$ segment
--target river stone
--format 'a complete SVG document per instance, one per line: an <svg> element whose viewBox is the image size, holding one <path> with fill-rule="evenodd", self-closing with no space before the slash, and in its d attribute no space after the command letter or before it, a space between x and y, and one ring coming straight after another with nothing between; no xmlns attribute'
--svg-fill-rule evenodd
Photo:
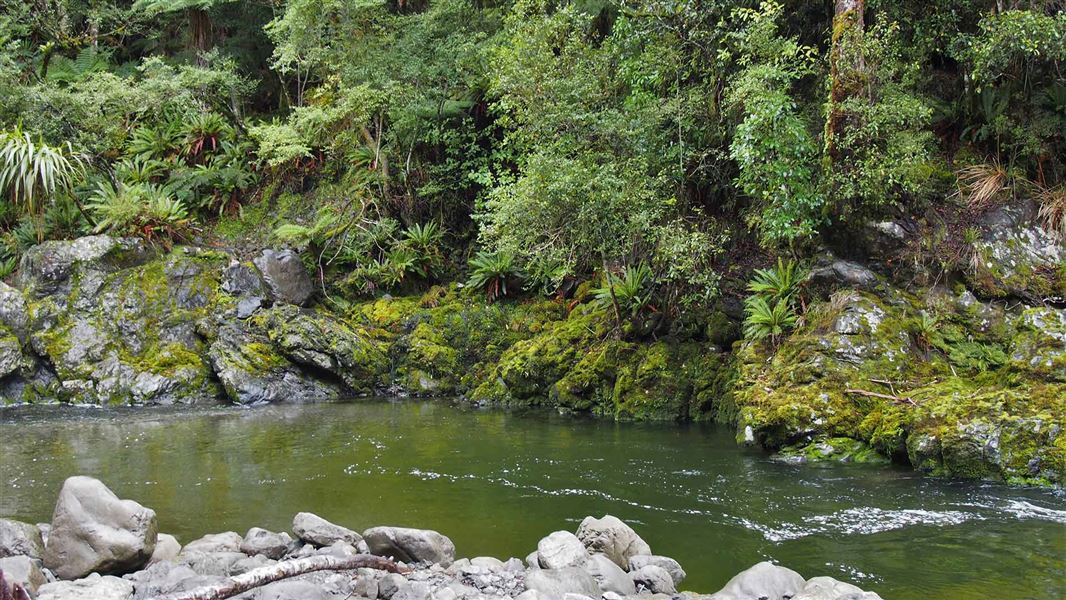
<svg viewBox="0 0 1066 600"><path fill-rule="evenodd" d="M37 600L132 600L134 591L132 583L114 576L102 576L96 572L85 578L74 581L60 581L43 585L39 588Z"/></svg>
<svg viewBox="0 0 1066 600"><path fill-rule="evenodd" d="M539 541L537 550L539 566L546 569L556 569L568 567L580 567L586 564L589 554L582 542L572 533L565 531L555 531Z"/></svg>
<svg viewBox="0 0 1066 600"><path fill-rule="evenodd" d="M149 564L165 561L174 561L178 556L182 548L180 544L174 536L168 534L158 533L155 549L149 561Z"/></svg>
<svg viewBox="0 0 1066 600"><path fill-rule="evenodd" d="M558 569L531 569L526 572L525 583L527 589L534 590L551 598L557 599L568 593L581 594L592 597L599 597L601 593L599 586L594 578L583 567L567 567Z"/></svg>
<svg viewBox="0 0 1066 600"><path fill-rule="evenodd" d="M625 571L604 555L598 553L590 556L585 568L598 584L601 592L614 592L624 596L636 594L637 590L633 580Z"/></svg>
<svg viewBox="0 0 1066 600"><path fill-rule="evenodd" d="M685 572L677 561L669 557L652 555L638 555L630 558L629 563L629 571L635 571L646 565L655 565L663 568L670 574L675 586L680 585L686 576Z"/></svg>
<svg viewBox="0 0 1066 600"><path fill-rule="evenodd" d="M19 371L25 362L21 345L17 337L4 326L0 324L0 380Z"/></svg>
<svg viewBox="0 0 1066 600"><path fill-rule="evenodd" d="M673 594L677 592L670 573L665 569L657 565L651 564L647 564L630 573L633 581L637 588L646 590L652 593Z"/></svg>
<svg viewBox="0 0 1066 600"><path fill-rule="evenodd" d="M381 600L390 600L402 587L407 585L407 580L401 575L394 573L387 574L378 581L378 598Z"/></svg>
<svg viewBox="0 0 1066 600"><path fill-rule="evenodd" d="M530 568L540 568L539 559L539 555L537 551L535 551L526 556L524 563Z"/></svg>
<svg viewBox="0 0 1066 600"><path fill-rule="evenodd" d="M491 571L499 571L504 569L504 562L494 557L482 556L480 557L476 557L470 560L470 564L474 566L483 567L488 569Z"/></svg>
<svg viewBox="0 0 1066 600"><path fill-rule="evenodd" d="M243 539L240 535L235 532L229 531L221 533L206 535L185 545L182 551L183 554L196 553L229 552L239 552Z"/></svg>
<svg viewBox="0 0 1066 600"><path fill-rule="evenodd" d="M806 583L803 577L792 570L763 561L755 565L735 576L718 592L710 596L707 600L789 600L802 590Z"/></svg>
<svg viewBox="0 0 1066 600"><path fill-rule="evenodd" d="M343 558L359 554L355 547L348 543L343 541L338 541L330 545L323 547L315 551L315 555L323 555L334 556L339 558Z"/></svg>
<svg viewBox="0 0 1066 600"><path fill-rule="evenodd" d="M866 592L856 586L828 577L814 577L806 582L799 594L793 596L791 600L883 600L876 593Z"/></svg>
<svg viewBox="0 0 1066 600"><path fill-rule="evenodd" d="M396 527L374 527L364 532L363 537L372 554L380 556L391 556L406 563L424 563L439 564L447 568L455 559L455 548L453 542L445 536L435 531Z"/></svg>
<svg viewBox="0 0 1066 600"><path fill-rule="evenodd" d="M189 591L203 586L215 584L222 581L223 577L213 576L202 576L186 565L177 564L172 562L158 562L150 565L145 569L122 577L134 585L134 600L152 600L159 596L179 592Z"/></svg>
<svg viewBox="0 0 1066 600"><path fill-rule="evenodd" d="M290 250L279 250L265 249L253 262L258 269L271 293L275 302L302 305L310 299L314 292L314 287L305 267L296 253Z"/></svg>
<svg viewBox="0 0 1066 600"><path fill-rule="evenodd" d="M293 580L276 582L265 586L260 589L256 597L259 600L326 600L330 598L321 587L313 583L306 581Z"/></svg>
<svg viewBox="0 0 1066 600"><path fill-rule="evenodd" d="M0 519L0 558L5 557L23 555L41 559L44 553L44 545L39 528L30 524L8 519Z"/></svg>
<svg viewBox="0 0 1066 600"><path fill-rule="evenodd" d="M35 595L39 587L46 584L48 580L41 568L40 560L25 556L11 556L0 559L0 571L8 585L18 584L32 595Z"/></svg>
<svg viewBox="0 0 1066 600"><path fill-rule="evenodd" d="M600 519L589 516L582 521L578 529L576 537L583 543L590 553L603 553L620 567L624 569L629 569L629 559L634 556L652 554L650 547L632 528L614 516L606 515Z"/></svg>
<svg viewBox="0 0 1066 600"><path fill-rule="evenodd" d="M359 533L332 523L312 513L302 512L294 516L292 528L293 532L299 539L319 547L329 546L337 542L345 542L354 546L364 539Z"/></svg>
<svg viewBox="0 0 1066 600"><path fill-rule="evenodd" d="M271 559L262 554L257 554L253 556L246 556L235 561L228 566L227 573L230 576L237 576L259 568L271 566L277 564L277 560Z"/></svg>
<svg viewBox="0 0 1066 600"><path fill-rule="evenodd" d="M209 576L230 576L234 566L237 562L250 557L240 552L225 551L213 552L189 552L187 547L178 557L178 563L187 566L200 575Z"/></svg>
<svg viewBox="0 0 1066 600"><path fill-rule="evenodd" d="M277 533L253 526L246 534L240 546L240 551L251 556L262 555L272 559L278 559L283 556L292 542L292 538L285 532Z"/></svg>
<svg viewBox="0 0 1066 600"><path fill-rule="evenodd" d="M43 557L46 566L62 579L77 579L90 573L119 574L137 570L145 565L153 554L157 540L157 525L155 512L131 500L121 500L101 482L90 477L76 476L67 479L61 489L52 519L52 527Z"/></svg>

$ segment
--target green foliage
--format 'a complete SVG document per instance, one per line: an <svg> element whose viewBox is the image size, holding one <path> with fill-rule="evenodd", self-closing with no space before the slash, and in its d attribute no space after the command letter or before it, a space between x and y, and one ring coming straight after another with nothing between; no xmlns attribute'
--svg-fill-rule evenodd
<svg viewBox="0 0 1066 600"><path fill-rule="evenodd" d="M788 301L781 299L769 303L764 297L756 295L748 298L745 303L746 312L747 314L744 323L744 333L749 339L760 340L769 338L775 346L780 337L797 325L798 316Z"/></svg>
<svg viewBox="0 0 1066 600"><path fill-rule="evenodd" d="M788 302L792 302L807 277L807 272L797 263L791 260L785 261L779 256L776 268L764 269L756 269L751 280L746 287L749 292L762 296L768 301L784 300Z"/></svg>
<svg viewBox="0 0 1066 600"><path fill-rule="evenodd" d="M619 278L609 272L605 274L606 285L593 291L596 301L604 310L613 310L616 302L620 312L634 319L652 308L652 299L654 291L654 281L651 269L643 263L626 267Z"/></svg>
<svg viewBox="0 0 1066 600"><path fill-rule="evenodd" d="M191 226L187 208L165 188L156 184L146 183L128 185L123 183L115 185L102 182L95 188L88 205L97 223L95 232L109 232L119 235L134 235L142 237L149 241L159 241L166 242L183 236Z"/></svg>
<svg viewBox="0 0 1066 600"><path fill-rule="evenodd" d="M40 140L34 140L29 133L17 128L12 131L0 131L0 192L8 196L13 204L20 206L28 213L35 214L42 208L38 200L43 196L54 200L56 194L68 190L81 169L81 159L73 151L69 143L62 146L52 146Z"/></svg>
<svg viewBox="0 0 1066 600"><path fill-rule="evenodd" d="M514 283L522 277L521 271L516 267L514 257L505 251L479 252L469 261L470 273L467 285L473 288L482 290L490 302L509 295L510 291L514 289Z"/></svg>

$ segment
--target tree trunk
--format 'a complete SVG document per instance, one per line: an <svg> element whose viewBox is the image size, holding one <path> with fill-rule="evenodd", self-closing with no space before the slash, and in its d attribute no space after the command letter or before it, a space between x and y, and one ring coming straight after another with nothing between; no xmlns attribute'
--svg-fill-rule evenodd
<svg viewBox="0 0 1066 600"><path fill-rule="evenodd" d="M342 558L331 556L317 556L282 562L273 565L255 569L217 584L202 587L189 591L155 597L153 600L223 600L273 582L316 571L331 570L352 570L362 568L369 568L397 573L406 572L393 561L382 557L366 555L358 555Z"/></svg>
<svg viewBox="0 0 1066 600"><path fill-rule="evenodd" d="M196 63L201 66L204 66L202 55L212 48L212 24L209 16L206 10L193 8L188 11L190 34L190 47L196 54Z"/></svg>
<svg viewBox="0 0 1066 600"><path fill-rule="evenodd" d="M825 143L826 153L832 163L836 163L841 158L836 136L848 126L848 116L842 105L847 100L861 94L865 85L865 67L861 46L864 30L864 0L835 0L835 9L833 21L830 60L831 71L829 109L825 134Z"/></svg>

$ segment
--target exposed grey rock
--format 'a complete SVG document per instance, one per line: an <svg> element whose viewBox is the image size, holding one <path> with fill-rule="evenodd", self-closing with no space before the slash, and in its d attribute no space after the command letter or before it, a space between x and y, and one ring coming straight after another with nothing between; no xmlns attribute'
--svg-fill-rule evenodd
<svg viewBox="0 0 1066 600"><path fill-rule="evenodd" d="M392 600L430 600L431 596L431 588L427 583L419 581L409 581L392 595Z"/></svg>
<svg viewBox="0 0 1066 600"><path fill-rule="evenodd" d="M20 340L25 341L29 326L29 318L25 299L20 291L0 281L0 324L9 328Z"/></svg>
<svg viewBox="0 0 1066 600"><path fill-rule="evenodd" d="M535 551L526 556L524 561L526 565L530 568L540 568L539 555L537 551Z"/></svg>
<svg viewBox="0 0 1066 600"><path fill-rule="evenodd" d="M39 588L37 600L132 600L134 591L133 585L128 581L112 576L104 576L94 573L85 578L74 581L60 581L43 585Z"/></svg>
<svg viewBox="0 0 1066 600"><path fill-rule="evenodd" d="M122 577L134 585L134 600L150 600L162 595L193 590L199 587L217 583L224 578L220 576L201 576L188 566L171 562L161 562L152 564L144 570Z"/></svg>
<svg viewBox="0 0 1066 600"><path fill-rule="evenodd" d="M654 593L673 594L677 592L671 576L664 568L653 564L649 564L641 567L630 574L634 583L638 588Z"/></svg>
<svg viewBox="0 0 1066 600"><path fill-rule="evenodd" d="M240 546L240 551L251 556L262 555L275 560L281 558L286 552L293 539L285 532L277 533L253 526L246 534Z"/></svg>
<svg viewBox="0 0 1066 600"><path fill-rule="evenodd" d="M247 296L238 300L236 311L237 318L242 319L246 319L250 317L263 306L263 298L258 296Z"/></svg>
<svg viewBox="0 0 1066 600"><path fill-rule="evenodd" d="M142 241L133 238L119 239L106 236L89 236L70 241L47 241L31 248L24 253L21 259L16 284L26 294L40 298L55 294L66 296L72 287L71 275L78 270L104 274L142 264L151 258L152 254L147 250Z"/></svg>
<svg viewBox="0 0 1066 600"><path fill-rule="evenodd" d="M364 539L361 535L354 531L332 523L312 513L302 512L294 516L292 528L294 534L300 539L306 542L320 547L329 546L337 542L344 542L354 546Z"/></svg>
<svg viewBox="0 0 1066 600"><path fill-rule="evenodd" d="M632 595L638 593L633 580L624 570L603 554L596 553L590 556L588 562L585 566L590 575L596 580L601 592L612 592L624 595Z"/></svg>
<svg viewBox="0 0 1066 600"><path fill-rule="evenodd" d="M620 567L626 570L629 566L629 559L634 556L652 554L650 547L634 530L616 517L610 515L606 515L600 519L589 516L582 521L577 532L577 537L591 553L603 553Z"/></svg>
<svg viewBox="0 0 1066 600"><path fill-rule="evenodd" d="M32 595L36 594L38 588L48 582L47 578L43 572L40 560L26 556L11 556L0 559L0 571L8 585L18 584Z"/></svg>
<svg viewBox="0 0 1066 600"><path fill-rule="evenodd" d="M25 555L35 558L41 558L44 553L44 546L41 533L37 526L9 519L0 519L0 557Z"/></svg>
<svg viewBox="0 0 1066 600"><path fill-rule="evenodd" d="M13 334L8 336L6 327L0 324L0 380L19 371L25 361L23 355L21 345L18 339Z"/></svg>
<svg viewBox="0 0 1066 600"><path fill-rule="evenodd" d="M666 570L670 575L675 586L680 585L687 575L679 563L675 560L669 557L652 555L638 555L630 558L629 565L629 569L633 571L637 570L647 565L653 565L658 566Z"/></svg>
<svg viewBox="0 0 1066 600"><path fill-rule="evenodd" d="M342 541L338 541L333 544L321 548L316 551L315 554L322 555L328 555L340 558L351 556L359 554L355 548L352 545Z"/></svg>
<svg viewBox="0 0 1066 600"><path fill-rule="evenodd" d="M193 553L232 552L239 552L243 539L240 535L235 532L230 531L216 534L209 534L190 542L183 547L182 553L186 554Z"/></svg>
<svg viewBox="0 0 1066 600"><path fill-rule="evenodd" d="M383 556L392 556L406 563L438 563L447 568L455 559L455 547L450 539L435 531L396 527L375 527L364 532L363 536L372 554Z"/></svg>
<svg viewBox="0 0 1066 600"><path fill-rule="evenodd" d="M311 582L295 580L281 581L264 586L258 592L256 596L258 600L327 600L331 597L319 586Z"/></svg>
<svg viewBox="0 0 1066 600"><path fill-rule="evenodd" d="M539 566L546 569L556 569L568 567L579 567L584 566L588 559L589 554L581 540L572 533L565 531L557 531L550 534L539 541L537 550Z"/></svg>
<svg viewBox="0 0 1066 600"><path fill-rule="evenodd" d="M498 559L493 557L481 556L483 557L476 557L470 560L470 565L483 567L493 571L503 570L504 566L504 563Z"/></svg>
<svg viewBox="0 0 1066 600"><path fill-rule="evenodd" d="M1021 207L1001 207L985 213L981 223L981 239L973 246L981 265L977 271L967 270L966 275L973 288L992 291L996 296L1005 294L1021 297L1042 299L1047 292L1036 285L1039 279L1034 274L1043 272L1054 273L1066 259L1066 243L1053 233L1042 228L1035 216L1035 206L1030 205Z"/></svg>
<svg viewBox="0 0 1066 600"><path fill-rule="evenodd" d="M278 251L266 249L253 261L270 291L275 302L302 305L308 301L314 293L314 287L306 269L297 254L288 249Z"/></svg>
<svg viewBox="0 0 1066 600"><path fill-rule="evenodd" d="M802 590L806 583L803 577L794 571L768 562L761 562L735 576L718 592L710 596L707 600L789 600Z"/></svg>
<svg viewBox="0 0 1066 600"><path fill-rule="evenodd" d="M526 572L525 583L527 588L538 592L550 598L561 598L568 593L581 594L592 597L599 597L600 589L595 579L582 567L567 567L558 569L532 569Z"/></svg>
<svg viewBox="0 0 1066 600"><path fill-rule="evenodd" d="M407 580L401 575L393 573L389 573L383 577L378 581L378 598L381 600L391 600L401 587L407 585Z"/></svg>
<svg viewBox="0 0 1066 600"><path fill-rule="evenodd" d="M182 548L180 544L174 536L168 534L158 533L155 549L149 561L149 564L164 561L175 561Z"/></svg>
<svg viewBox="0 0 1066 600"><path fill-rule="evenodd" d="M882 600L878 594L870 592L865 592L856 586L827 577L815 577L808 580L800 593L795 596L790 600Z"/></svg>
<svg viewBox="0 0 1066 600"><path fill-rule="evenodd" d="M255 569L274 565L279 561L271 559L262 554L257 554L253 556L248 556L239 559L230 564L227 570L229 576L241 575Z"/></svg>
<svg viewBox="0 0 1066 600"><path fill-rule="evenodd" d="M240 297L253 296L263 298L268 291L257 269L251 264L238 262L234 259L230 264L223 268L220 286L222 290L231 295Z"/></svg>
<svg viewBox="0 0 1066 600"><path fill-rule="evenodd" d="M225 551L209 552L189 552L188 545L178 557L178 563L187 566L200 575L209 576L219 576L226 577L232 575L232 571L235 564L250 557L240 552Z"/></svg>
<svg viewBox="0 0 1066 600"><path fill-rule="evenodd" d="M102 574L127 573L143 567L151 557L157 541L157 526L155 512L131 500L121 500L101 482L89 477L68 477L61 489L52 519L52 527L43 557L45 565L61 579L77 579L93 572Z"/></svg>

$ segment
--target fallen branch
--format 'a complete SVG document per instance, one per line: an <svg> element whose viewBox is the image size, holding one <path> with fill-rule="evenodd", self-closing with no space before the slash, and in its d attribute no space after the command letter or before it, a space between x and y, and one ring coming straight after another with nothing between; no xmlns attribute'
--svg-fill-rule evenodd
<svg viewBox="0 0 1066 600"><path fill-rule="evenodd" d="M343 558L332 556L316 556L282 562L269 566L257 568L214 585L204 586L190 591L158 596L152 600L223 600L273 582L317 571L334 570L352 570L362 568L368 568L396 573L402 573L410 571L386 558L368 555L357 555Z"/></svg>
<svg viewBox="0 0 1066 600"><path fill-rule="evenodd" d="M857 389L846 389L845 393L888 400L898 403L904 403L917 406L917 404L914 400L908 397L903 397Z"/></svg>

